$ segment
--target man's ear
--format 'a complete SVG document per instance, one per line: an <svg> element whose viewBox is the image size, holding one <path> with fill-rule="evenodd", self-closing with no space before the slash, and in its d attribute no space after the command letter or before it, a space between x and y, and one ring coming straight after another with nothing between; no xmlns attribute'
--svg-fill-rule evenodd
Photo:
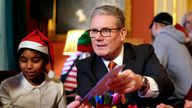
<svg viewBox="0 0 192 108"><path fill-rule="evenodd" d="M158 24L160 23L154 22L153 27L154 25L154 29L158 29L160 25Z"/></svg>
<svg viewBox="0 0 192 108"><path fill-rule="evenodd" d="M124 28L126 27L122 28L120 32L121 36L121 40L124 41L127 35L127 31L128 32L126 28Z"/></svg>

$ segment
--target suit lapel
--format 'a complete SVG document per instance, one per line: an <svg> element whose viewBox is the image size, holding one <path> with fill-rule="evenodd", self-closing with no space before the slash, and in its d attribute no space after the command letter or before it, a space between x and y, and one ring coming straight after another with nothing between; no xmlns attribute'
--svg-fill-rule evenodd
<svg viewBox="0 0 192 108"><path fill-rule="evenodd" d="M100 59L102 58L97 56L96 55L95 60L93 64L93 70L96 80L99 81L108 71L102 59Z"/></svg>
<svg viewBox="0 0 192 108"><path fill-rule="evenodd" d="M135 63L136 59L135 56L136 58L135 52L130 44L124 44L124 51L123 64L125 64L125 66L123 70L130 69L134 71L135 69ZM126 94L126 99L128 99L128 101L132 100L133 97L135 97L135 94Z"/></svg>
<svg viewBox="0 0 192 108"><path fill-rule="evenodd" d="M123 64L125 64L125 66L123 70L128 69L134 70L134 65L135 67L134 63L135 65L135 53L131 46L129 45L124 45L124 53Z"/></svg>

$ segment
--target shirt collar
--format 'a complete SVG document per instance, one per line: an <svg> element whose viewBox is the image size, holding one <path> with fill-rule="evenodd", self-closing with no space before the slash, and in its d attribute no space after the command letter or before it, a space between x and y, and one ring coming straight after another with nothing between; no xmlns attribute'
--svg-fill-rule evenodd
<svg viewBox="0 0 192 108"><path fill-rule="evenodd" d="M118 65L116 66L119 66L123 64L123 60L124 50L124 46L122 46L121 52L119 54L113 61L114 62ZM108 61L102 58L103 61L106 67L108 68L108 65L110 61Z"/></svg>
<svg viewBox="0 0 192 108"><path fill-rule="evenodd" d="M41 87L44 85L46 85L46 82L48 79L47 75L45 73L45 79L40 85L36 86L34 86L28 82L26 78L24 76L22 72L22 75L21 82L24 87L28 90L32 90L36 88Z"/></svg>

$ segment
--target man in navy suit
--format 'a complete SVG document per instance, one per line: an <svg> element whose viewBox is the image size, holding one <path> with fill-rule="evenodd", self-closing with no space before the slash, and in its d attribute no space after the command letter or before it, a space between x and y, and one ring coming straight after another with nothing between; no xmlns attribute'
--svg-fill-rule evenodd
<svg viewBox="0 0 192 108"><path fill-rule="evenodd" d="M122 98L124 95L126 99L124 104L136 104L139 106L147 106L152 107L165 100L173 93L174 89L173 83L171 81L168 77L165 70L159 62L155 54L154 55L154 50L152 46L147 44L140 45L136 46L129 43L124 43L127 34L127 30L125 27L125 18L122 11L114 6L105 5L96 8L93 12L91 16L91 21L90 28L88 32L91 38L94 53L91 57L78 61L76 65L78 70L77 77L77 95L75 101L67 106L68 108L83 107L87 104L80 104L79 100L87 94L97 83L103 76L109 72L108 65L110 61L114 62L119 66L124 64L125 66L122 72L116 78L110 79L107 87L110 91L122 94Z"/></svg>

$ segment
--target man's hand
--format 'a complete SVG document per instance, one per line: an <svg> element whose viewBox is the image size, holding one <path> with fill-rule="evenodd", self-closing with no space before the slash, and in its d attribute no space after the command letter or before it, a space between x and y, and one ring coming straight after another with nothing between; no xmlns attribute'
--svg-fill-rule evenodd
<svg viewBox="0 0 192 108"><path fill-rule="evenodd" d="M192 108L192 101L186 100L185 99L185 103L184 108Z"/></svg>
<svg viewBox="0 0 192 108"><path fill-rule="evenodd" d="M91 104L90 106L89 104L87 100L86 100L81 103L80 102L81 97L77 95L75 98L75 100L69 104L68 104L66 108L92 108Z"/></svg>
<svg viewBox="0 0 192 108"><path fill-rule="evenodd" d="M174 108L172 106L161 103L162 104L157 105L157 107L155 108Z"/></svg>
<svg viewBox="0 0 192 108"><path fill-rule="evenodd" d="M141 89L142 85L143 85L142 80L142 76L138 74L136 74L131 70L128 69L124 71L123 72L118 74L118 76L114 78L109 81L109 89L113 91L117 92L121 94L126 93L130 93Z"/></svg>

